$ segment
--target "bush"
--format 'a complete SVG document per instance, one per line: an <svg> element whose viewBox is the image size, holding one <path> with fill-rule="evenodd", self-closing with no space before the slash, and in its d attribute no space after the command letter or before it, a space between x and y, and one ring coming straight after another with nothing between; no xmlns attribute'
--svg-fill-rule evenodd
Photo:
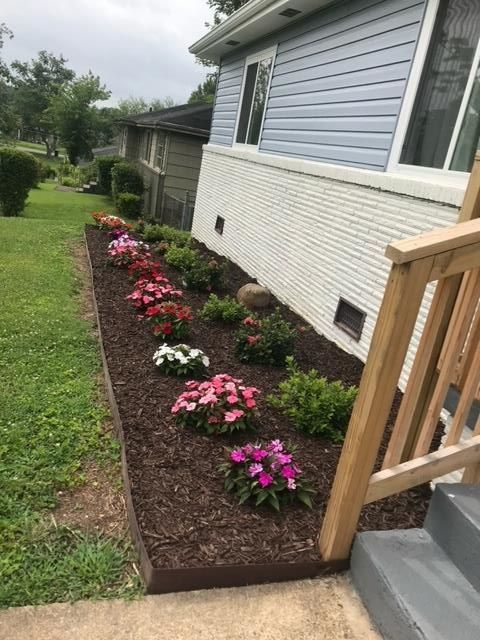
<svg viewBox="0 0 480 640"><path fill-rule="evenodd" d="M165 254L165 262L170 266L182 272L188 271L195 263L199 255L198 251L187 247L180 247L173 244L169 248ZM146 240L147 236L145 236Z"/></svg>
<svg viewBox="0 0 480 640"><path fill-rule="evenodd" d="M23 211L30 189L34 187L38 179L38 168L36 160L32 154L7 147L5 148L0 148L0 208L4 216L17 216Z"/></svg>
<svg viewBox="0 0 480 640"><path fill-rule="evenodd" d="M98 187L100 192L109 195L112 193L112 170L115 165L123 161L123 159L119 156L100 156L95 159L97 177L98 181Z"/></svg>
<svg viewBox="0 0 480 640"><path fill-rule="evenodd" d="M154 362L159 369L167 375L185 376L190 375L202 374L209 365L209 358L199 349L193 349L185 344L181 344L171 347L164 343L156 352L153 357Z"/></svg>
<svg viewBox="0 0 480 640"><path fill-rule="evenodd" d="M70 176L63 176L60 181L63 186L73 188L77 186L77 182L76 179Z"/></svg>
<svg viewBox="0 0 480 640"><path fill-rule="evenodd" d="M205 258L198 256L190 267L183 272L183 277L186 288L199 291L212 291L212 289L217 289L221 287L223 283L226 264L221 265L214 259Z"/></svg>
<svg viewBox="0 0 480 640"><path fill-rule="evenodd" d="M235 352L238 358L243 362L284 366L286 357L292 354L294 340L296 333L292 325L282 318L278 308L274 313L262 319L252 315L245 318L235 338Z"/></svg>
<svg viewBox="0 0 480 640"><path fill-rule="evenodd" d="M287 361L287 368L290 375L288 379L280 383L278 396L269 396L268 400L271 405L281 410L286 415L290 417L298 429L310 435L321 436L336 442L342 442L358 389L354 386L347 388L339 381L330 383L315 370L304 373L299 370L293 358L289 357Z"/></svg>
<svg viewBox="0 0 480 640"><path fill-rule="evenodd" d="M142 207L141 202L141 197L131 193L126 192L122 193L118 193L116 201L119 215L132 219L140 217Z"/></svg>
<svg viewBox="0 0 480 640"><path fill-rule="evenodd" d="M253 420L257 415L256 398L260 391L254 387L245 387L242 380L234 378L227 374L220 374L204 382L191 381L186 383L187 390L178 397L170 411L176 416L177 425L190 426L204 431L208 434L214 434L233 433L237 431L243 431L253 426Z"/></svg>
<svg viewBox="0 0 480 640"><path fill-rule="evenodd" d="M46 162L36 159L37 167L37 179L36 184L38 187L38 183L43 182L50 178L54 178L56 175L55 169L50 165Z"/></svg>
<svg viewBox="0 0 480 640"><path fill-rule="evenodd" d="M250 315L248 309L242 304L236 301L233 297L227 296L222 299L215 294L211 294L199 314L201 318L208 320L232 324L239 322L247 316Z"/></svg>
<svg viewBox="0 0 480 640"><path fill-rule="evenodd" d="M191 236L189 232L179 230L166 225L146 224L143 233L145 239L149 242L162 242L170 244L174 244L178 247L186 247L190 245L191 241Z"/></svg>
<svg viewBox="0 0 480 640"><path fill-rule="evenodd" d="M112 194L116 205L117 203L117 198L120 193L129 193L142 197L144 192L144 184L142 176L134 166L126 162L122 161L122 162L115 163L111 171L112 175Z"/></svg>
<svg viewBox="0 0 480 640"><path fill-rule="evenodd" d="M274 440L265 445L248 443L244 446L226 451L228 461L219 467L225 476L225 489L238 497L241 504L251 499L255 501L255 505L268 504L279 512L281 506L298 500L310 508L312 507L311 496L315 491L303 477L302 471L294 458L294 453L293 449L288 450L280 440Z"/></svg>

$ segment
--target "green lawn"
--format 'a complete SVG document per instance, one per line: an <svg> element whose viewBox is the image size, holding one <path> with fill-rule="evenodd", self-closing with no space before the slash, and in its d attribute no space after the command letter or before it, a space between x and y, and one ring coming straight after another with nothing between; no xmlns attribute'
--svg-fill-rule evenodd
<svg viewBox="0 0 480 640"><path fill-rule="evenodd" d="M64 162L65 150L63 147L58 149L59 153L58 157L47 158L46 153L46 148L44 144L31 143L19 140L12 140L8 143L14 146L20 150L29 152L40 160L48 163L55 168Z"/></svg>
<svg viewBox="0 0 480 640"><path fill-rule="evenodd" d="M14 606L93 597L111 597L138 593L141 585L127 572L132 549L125 541L84 534L65 527L56 527L48 512L56 503L56 491L81 483L83 466L89 458L107 465L118 462L118 444L102 434L101 425L107 410L97 403L96 377L100 368L98 348L85 322L79 316L79 282L74 269L72 246L81 241L84 222L89 221L91 211L111 207L111 203L101 196L55 191L53 182L32 190L24 218L0 218L0 288L2 295L0 318L0 368L3 374L0 401L0 606Z"/></svg>

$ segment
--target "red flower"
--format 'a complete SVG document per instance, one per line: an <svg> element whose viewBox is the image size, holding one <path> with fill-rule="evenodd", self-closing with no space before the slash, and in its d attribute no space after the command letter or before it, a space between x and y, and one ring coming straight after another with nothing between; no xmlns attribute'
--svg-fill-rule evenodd
<svg viewBox="0 0 480 640"><path fill-rule="evenodd" d="M173 327L171 322L164 322L161 326L160 324L161 330L161 332L165 335L170 335L173 331Z"/></svg>

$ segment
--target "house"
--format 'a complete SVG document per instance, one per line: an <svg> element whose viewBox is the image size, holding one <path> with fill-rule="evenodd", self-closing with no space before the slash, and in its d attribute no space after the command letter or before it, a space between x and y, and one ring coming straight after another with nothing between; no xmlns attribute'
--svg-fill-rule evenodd
<svg viewBox="0 0 480 640"><path fill-rule="evenodd" d="M118 121L121 126L119 155L135 163L143 176L146 186L144 212L147 217L156 218L161 222L190 229L202 155L202 146L208 142L212 113L212 105L192 105L186 104L123 118Z"/></svg>
<svg viewBox="0 0 480 640"><path fill-rule="evenodd" d="M479 71L480 2L458 0L252 0L192 45L190 51L202 59L216 60L220 68L210 139L204 149L192 234L216 251L231 258L330 339L365 361L390 266L383 253L388 242L456 222L477 145L480 129L480 90ZM407 359L405 372L411 365L413 349ZM426 303L418 324L425 319Z"/></svg>

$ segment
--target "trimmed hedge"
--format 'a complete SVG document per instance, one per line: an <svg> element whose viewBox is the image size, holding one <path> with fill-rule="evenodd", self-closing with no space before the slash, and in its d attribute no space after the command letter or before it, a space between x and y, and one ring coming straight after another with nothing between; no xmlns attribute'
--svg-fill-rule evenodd
<svg viewBox="0 0 480 640"><path fill-rule="evenodd" d="M135 219L140 217L142 205L141 204L141 197L135 194L126 192L117 194L117 208L119 216L132 219Z"/></svg>
<svg viewBox="0 0 480 640"><path fill-rule="evenodd" d="M0 148L0 208L4 216L18 216L24 209L29 190L37 184L39 177L39 169L38 164L34 156L29 153L10 148Z"/></svg>
<svg viewBox="0 0 480 640"><path fill-rule="evenodd" d="M95 162L97 171L98 187L100 192L106 194L111 195L112 191L112 170L115 165L123 161L123 159L119 156L101 156L96 158Z"/></svg>
<svg viewBox="0 0 480 640"><path fill-rule="evenodd" d="M142 176L134 166L126 162L122 161L114 165L112 169L112 195L116 204L119 193L129 193L142 197L144 190L144 184Z"/></svg>

